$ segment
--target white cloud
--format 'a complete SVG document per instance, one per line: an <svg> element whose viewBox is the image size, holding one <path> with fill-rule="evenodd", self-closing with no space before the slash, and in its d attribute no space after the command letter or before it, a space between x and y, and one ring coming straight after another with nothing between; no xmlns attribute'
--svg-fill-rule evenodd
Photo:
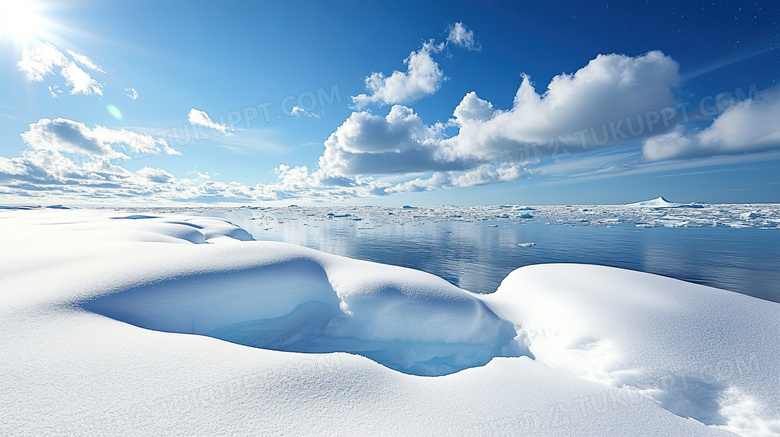
<svg viewBox="0 0 780 437"><path fill-rule="evenodd" d="M462 22L458 22L448 27L447 43L458 46L468 50L475 51L481 50L481 46L475 39L473 30L468 29Z"/></svg>
<svg viewBox="0 0 780 437"><path fill-rule="evenodd" d="M474 168L463 171L434 172L429 178L418 178L388 186L385 190L387 194L396 194L413 192L432 191L457 187L470 187L500 182L506 182L531 176L531 171L521 165L506 163L499 165L484 163Z"/></svg>
<svg viewBox="0 0 780 437"><path fill-rule="evenodd" d="M363 107L371 103L388 104L407 103L437 92L445 78L443 73L431 55L441 51L445 45L435 44L433 39L423 44L420 50L411 52L404 62L407 67L407 72L395 71L388 77L382 73L374 72L364 80L370 94L361 94L352 97L353 103L358 107Z"/></svg>
<svg viewBox="0 0 780 437"><path fill-rule="evenodd" d="M105 159L88 159L83 161L53 149L28 149L23 152L21 157L0 159L0 182L12 192L21 192L27 196L52 194L95 199L108 197L125 198L137 195L147 195L157 191L159 181L172 182L172 176L163 170L159 169L144 168L134 173Z"/></svg>
<svg viewBox="0 0 780 437"><path fill-rule="evenodd" d="M171 200L199 202L246 202L258 200L306 199L311 200L335 201L351 198L483 184L499 180L509 180L522 176L525 170L508 166L482 166L466 171L447 171L435 172L429 177L393 184L375 180L367 176L342 177L341 184L322 184L326 177L321 169L313 173L305 166L289 166L281 163L275 170L277 181L268 184L246 185L241 183L216 181L210 175L195 172L198 177L179 179L164 169L146 166L134 172L123 167L122 162L140 154L155 154L164 151L167 146L163 140L124 130L116 130L98 126L90 128L82 123L65 119L42 119L35 123L22 136L29 147L20 157L10 158L0 157L0 186L5 194L22 199L56 197L58 201L79 200L118 202L141 197L147 202L167 202ZM406 108L400 107L391 113L389 124L408 123L414 125L416 116Z"/></svg>
<svg viewBox="0 0 780 437"><path fill-rule="evenodd" d="M463 167L458 163L438 160L437 155L441 126L426 126L419 117L409 107L394 105L385 117L374 115L368 112L354 112L325 142L325 151L319 162L320 169L329 177L348 176L363 174L383 174L406 173L420 171L453 169Z"/></svg>
<svg viewBox="0 0 780 437"><path fill-rule="evenodd" d="M90 58L77 52L71 50L67 50L67 52L71 57L73 59L80 64L89 69L95 71L106 74L104 70L95 64L93 62Z"/></svg>
<svg viewBox="0 0 780 437"><path fill-rule="evenodd" d="M509 163L505 163L497 166L491 163L486 163L478 166L472 170L466 171L458 175L453 180L453 185L462 187L484 185L497 182L503 182L515 180L522 177L526 177L530 174L530 170L515 164Z"/></svg>
<svg viewBox="0 0 780 437"><path fill-rule="evenodd" d="M34 151L49 151L83 155L95 160L131 159L128 153L135 156L142 155L153 155L163 152L170 155L181 155L178 151L170 148L165 140L160 138L155 139L149 135L141 134L123 129L117 130L111 129L101 126L96 126L91 129L82 123L62 118L52 119L42 119L35 123L30 124L30 130L21 134L23 141Z"/></svg>
<svg viewBox="0 0 780 437"><path fill-rule="evenodd" d="M30 125L30 130L21 134L28 147L19 157L8 158L0 157L0 189L6 198L26 202L33 198L48 199L56 198L58 202L69 201L107 202L114 203L140 198L149 203L159 202L168 203L172 200L198 202L248 202L258 200L277 200L300 197L333 201L350 197L369 195L370 185L347 188L323 188L305 166L295 167L280 165L277 169L278 181L268 184L247 185L237 182L212 181L211 175L200 173L194 178L179 179L164 169L146 166L134 172L122 166L123 161L149 154L177 153L162 139L122 129L118 130L98 126L91 128L80 122L61 118L56 120L42 119Z"/></svg>
<svg viewBox="0 0 780 437"><path fill-rule="evenodd" d="M447 44L458 46L470 50L480 50L481 47L474 37L474 32L470 30L460 21L448 27L446 43L437 43L432 39L424 43L419 50L411 52L404 62L407 68L405 72L396 70L389 77L380 72L375 72L365 78L365 85L368 92L352 97L352 101L358 109L373 103L384 105L401 104L407 104L438 91L446 77L432 56L442 51Z"/></svg>
<svg viewBox="0 0 780 437"><path fill-rule="evenodd" d="M90 128L80 122L64 119L42 119L30 125L30 130L21 135L28 147L19 157L9 158L0 157L0 184L7 195L22 198L55 196L60 200L118 201L141 197L147 201L163 201L167 199L202 201L217 200L252 200L258 198L274 198L275 193L262 186L253 187L236 183L226 183L198 178L197 180L178 179L166 170L146 166L134 172L123 167L121 161L137 157L141 154L179 153L169 147L164 140L130 131L109 129L101 126Z"/></svg>
<svg viewBox="0 0 780 437"><path fill-rule="evenodd" d="M762 93L761 99L752 99L731 107L715 118L710 126L698 132L686 132L684 128L680 127L670 133L649 138L643 142L643 155L646 160L678 159L757 152L780 148L780 89L776 88Z"/></svg>
<svg viewBox="0 0 780 437"><path fill-rule="evenodd" d="M490 102L480 99L474 91L466 94L462 100L458 105L453 112L455 120L458 125L462 126L470 122L484 122L492 118L496 111Z"/></svg>
<svg viewBox="0 0 780 437"><path fill-rule="evenodd" d="M162 169L156 168L147 167L143 167L135 173L151 182L160 183L166 183L175 180L174 176L168 172Z"/></svg>
<svg viewBox="0 0 780 437"><path fill-rule="evenodd" d="M30 47L24 49L21 60L17 64L18 69L24 73L27 79L33 82L40 82L44 80L44 77L50 74L54 74L53 67L62 67L66 65L68 61L66 57L50 43L45 43L40 43L30 48Z"/></svg>
<svg viewBox="0 0 780 437"><path fill-rule="evenodd" d="M308 117L320 118L319 114L308 111L307 111L303 108L299 106L294 106L291 110L291 115L295 117L299 117L301 115L305 115Z"/></svg>
<svg viewBox="0 0 780 437"><path fill-rule="evenodd" d="M201 176L179 179L165 170L148 167L132 172L121 166L122 161L135 154L176 153L164 139L98 126L91 128L69 119L41 120L22 135L29 148L18 158L0 158L0 184L7 190L21 190L28 194L43 190L120 197L129 196L198 201L238 201L296 199L333 201L348 198L435 190L488 184L525 178L537 174L577 173L584 162L541 160L535 154L513 153L505 160L501 153L524 151L536 148L548 156L550 140L568 147L573 152L588 152L588 171L631 166L640 161L637 149L605 149L609 145L644 143L646 160L766 150L780 146L780 130L774 127L780 113L780 93L762 93L762 100L727 110L705 130L688 132L672 123L632 130L628 136L627 120L647 121L643 117L674 105L673 88L678 83L677 62L657 51L642 56L600 55L574 73L555 76L542 94L535 90L529 77L523 77L510 109L501 109L470 91L453 110L452 120L428 125L411 108L395 104L384 116L366 111L353 112L324 142L325 150L315 167L280 165L275 169L277 180L267 184L247 185L235 182L224 182ZM228 126L214 122L207 113L193 108L188 115L189 122L229 135ZM608 142L599 142L602 127L618 131ZM619 151L621 159L599 165L610 150ZM390 76L376 90L387 93ZM386 104L384 97L370 97Z"/></svg>
<svg viewBox="0 0 780 437"><path fill-rule="evenodd" d="M58 88L60 87L56 84L52 86L47 87L49 88L48 89L52 98L57 98L61 93L62 95L62 90Z"/></svg>
<svg viewBox="0 0 780 437"><path fill-rule="evenodd" d="M191 124L203 126L211 129L223 135L229 136L233 134L230 127L226 125L213 122L207 113L198 109L192 108L188 114L188 120Z"/></svg>
<svg viewBox="0 0 780 437"><path fill-rule="evenodd" d="M649 126L642 116L669 107L675 103L672 90L679 80L677 63L660 52L655 51L639 57L630 57L623 55L600 55L574 74L562 74L554 77L543 94L536 92L528 76L524 76L514 99L513 107L508 110L493 110L491 103L477 97L475 93L468 93L454 111L454 121L459 127L459 134L444 141L444 145L452 155L482 157L508 148L533 147L539 152L546 154L548 144L563 145L572 152L582 151L605 145L638 140L666 128L659 123ZM633 130L627 127L633 121Z"/></svg>
<svg viewBox="0 0 780 437"><path fill-rule="evenodd" d="M62 68L61 75L66 79L66 83L71 86L70 94L73 95L81 93L87 95L94 94L103 96L102 86L86 72L77 66L75 62L70 62Z"/></svg>
<svg viewBox="0 0 780 437"><path fill-rule="evenodd" d="M125 154L113 149L110 144L99 140L90 128L81 123L66 119L59 118L54 120L42 119L35 123L30 124L30 130L20 135L24 142L35 150L48 150L87 155L106 159L129 158Z"/></svg>
<svg viewBox="0 0 780 437"><path fill-rule="evenodd" d="M139 95L136 89L134 88L125 88L124 91L125 95L130 98L130 99L135 100L137 99Z"/></svg>
<svg viewBox="0 0 780 437"><path fill-rule="evenodd" d="M55 74L55 67L61 68L59 73L65 80L67 85L71 87L70 94L103 95L103 86L77 65L76 61L90 69L104 73L102 69L96 65L87 57L71 50L66 51L75 61L69 59L51 43L43 42L31 47L26 47L22 54L22 58L17 64L17 68L24 73L26 78L33 82L43 82L46 76ZM49 86L50 95L54 98L59 94L55 92L57 85Z"/></svg>
<svg viewBox="0 0 780 437"><path fill-rule="evenodd" d="M540 157L532 154L516 154L504 159L500 155L507 150L524 150L536 146L546 153L550 138L571 146L579 131L607 125L611 122L673 105L672 89L678 81L677 63L659 52L652 52L643 56L601 55L573 74L555 76L543 94L536 93L528 77L524 77L510 109L499 109L473 92L467 94L453 111L453 118L445 123L427 124L409 107L394 104L384 116L365 111L354 112L324 141L325 150L313 172L305 166L280 165L276 170L277 182L238 189L238 185L211 181L205 186L201 177L197 182L182 180L202 196L226 196L228 192L263 199L305 198L310 200L382 195L481 185L529 177L536 172L532 168L540 163ZM666 127L657 127L653 131L646 129L630 138L618 138L614 143L637 141L661 131ZM573 151L590 151L597 148L597 143L589 137L584 144L587 148ZM201 110L191 115L200 115L203 125L216 124ZM458 129L453 135L449 129Z"/></svg>
<svg viewBox="0 0 780 437"><path fill-rule="evenodd" d="M324 182L344 183L359 175L380 175L422 172L463 172L447 176L452 186L476 185L525 177L528 173L526 167L537 163L543 155L560 155L596 149L602 127L609 127L611 122L673 105L672 89L678 81L676 62L659 52L651 52L643 56L600 55L575 73L559 75L553 78L545 93L540 95L534 90L529 77L525 76L517 92L511 109L501 111L472 92L466 94L453 112L453 118L446 124L426 125L408 106L394 105L385 117L367 112L355 112L324 142L325 150L319 161L319 174ZM613 143L640 141L644 136L659 132L664 126L655 126L653 130L646 129L635 137L617 137ZM450 127L459 129L455 135L444 135ZM596 138L591 138L591 128L598 129Z"/></svg>

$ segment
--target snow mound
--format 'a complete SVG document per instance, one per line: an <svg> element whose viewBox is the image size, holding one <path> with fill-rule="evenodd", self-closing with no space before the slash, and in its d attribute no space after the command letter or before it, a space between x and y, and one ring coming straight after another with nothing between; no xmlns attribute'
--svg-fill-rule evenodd
<svg viewBox="0 0 780 437"><path fill-rule="evenodd" d="M219 241L226 239L242 241L249 241L253 240L252 236L245 230L223 219L207 217L187 217L147 215L139 214L129 214L110 217L114 220L130 221L132 222L119 224L122 228L154 233L160 236L186 241L197 244Z"/></svg>
<svg viewBox="0 0 780 437"><path fill-rule="evenodd" d="M244 270L191 275L163 280L114 292L80 303L81 308L141 327L162 331L204 335L248 346L285 351L316 353L347 352L363 355L390 368L410 374L430 376L449 374L469 367L484 365L496 356L530 355L527 350L513 339L517 334L512 324L497 317L478 299L440 279L418 271L337 257L283 243L257 242L255 250L286 254L283 260L271 259Z"/></svg>
<svg viewBox="0 0 780 437"><path fill-rule="evenodd" d="M613 387L636 390L655 399L661 406L682 417L688 417L744 435L777 435L780 431L780 398L780 359L780 305L748 296L649 274L601 266L549 264L523 267L513 272L504 280L496 293L482 298L498 315L516 323L537 361L579 377Z"/></svg>
<svg viewBox="0 0 780 437"><path fill-rule="evenodd" d="M636 207L659 208L675 208L680 206L680 204L671 202L663 197L659 197L651 200L637 202L628 204L625 206L632 207Z"/></svg>

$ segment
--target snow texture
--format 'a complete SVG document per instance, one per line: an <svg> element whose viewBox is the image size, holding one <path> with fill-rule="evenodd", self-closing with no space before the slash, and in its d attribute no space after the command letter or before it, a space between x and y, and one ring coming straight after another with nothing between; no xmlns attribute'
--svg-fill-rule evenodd
<svg viewBox="0 0 780 437"><path fill-rule="evenodd" d="M253 241L247 232L221 219L173 214L49 208L0 209L0 418L0 435L228 435L338 435L346 433L368 435L724 435L767 436L780 434L780 345L780 305L755 298L648 274L595 266L553 264L524 267L510 274L493 295L475 295L424 272L340 257L284 243ZM398 209L397 213L426 214L426 208Z"/></svg>

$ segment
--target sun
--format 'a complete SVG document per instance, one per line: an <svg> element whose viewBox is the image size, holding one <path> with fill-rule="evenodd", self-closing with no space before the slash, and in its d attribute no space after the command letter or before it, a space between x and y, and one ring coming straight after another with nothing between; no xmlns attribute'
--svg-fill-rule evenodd
<svg viewBox="0 0 780 437"><path fill-rule="evenodd" d="M44 24L44 20L40 12L39 7L33 0L0 0L0 38L5 39L10 39L16 42L21 43L27 42L34 39L43 31Z"/></svg>

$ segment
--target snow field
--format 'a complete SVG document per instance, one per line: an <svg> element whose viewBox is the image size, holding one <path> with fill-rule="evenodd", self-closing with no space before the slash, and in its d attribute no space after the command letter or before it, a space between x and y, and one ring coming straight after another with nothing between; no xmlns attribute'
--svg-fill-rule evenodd
<svg viewBox="0 0 780 437"><path fill-rule="evenodd" d="M524 267L513 272L493 295L479 296L460 289L435 276L413 270L348 259L282 243L247 241L248 234L224 220L151 213L144 218L112 211L70 210L0 210L0 405L0 435L132 434L137 435L313 434L440 435L726 435L767 436L780 434L780 349L780 306L774 303L653 275L595 266L554 264Z"/></svg>

